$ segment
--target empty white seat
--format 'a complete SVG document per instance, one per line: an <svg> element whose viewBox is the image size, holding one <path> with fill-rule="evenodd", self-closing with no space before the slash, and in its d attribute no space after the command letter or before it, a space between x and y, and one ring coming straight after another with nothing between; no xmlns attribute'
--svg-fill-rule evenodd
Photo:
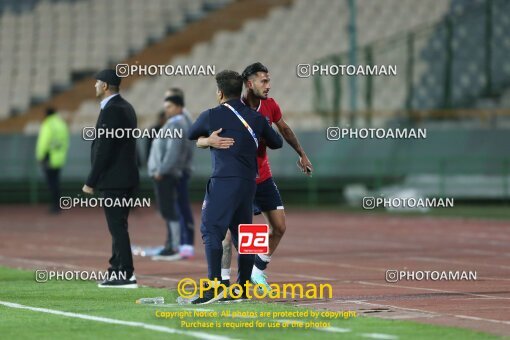
<svg viewBox="0 0 510 340"><path fill-rule="evenodd" d="M204 0L147 0L143 1L131 0L82 0L78 1L69 0L65 1L37 1L32 9L14 13L8 7L0 13L0 74L6 69L14 69L15 82L25 82L26 76L17 77L20 67L43 68L47 70L34 77L38 82L27 87L29 98L36 97L49 96L52 87L70 85L72 74L77 72L92 71L108 66L113 62L120 62L133 52L140 51L152 40L162 38L168 28L181 28L185 23L187 17L197 17L203 14ZM19 110L28 105L31 100L24 97L12 102L4 102L1 107Z"/></svg>

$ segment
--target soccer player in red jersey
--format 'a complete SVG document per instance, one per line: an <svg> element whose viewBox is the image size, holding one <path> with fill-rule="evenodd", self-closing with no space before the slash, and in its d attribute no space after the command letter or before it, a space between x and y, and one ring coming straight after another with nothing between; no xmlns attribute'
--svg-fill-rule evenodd
<svg viewBox="0 0 510 340"><path fill-rule="evenodd" d="M271 229L269 240L269 253L256 255L255 262L252 272L251 279L254 284L262 284L270 290L264 272L286 229L286 221L283 203L277 187L273 179L266 150L266 146L262 140L259 145L257 157L258 168L257 189L254 204L254 214L263 213ZM246 67L242 74L244 80L245 90L242 97L243 103L262 114L270 124L274 123L288 144L295 150L299 157L298 165L305 174L310 175L314 171L311 163L293 131L284 120L278 103L272 98L267 97L271 88L269 70L262 64L258 62ZM214 132L208 137L201 137L197 143L199 147L229 148L235 141L229 138L223 138L219 136L221 129ZM230 278L231 248L230 234L228 235L223 242L222 275L222 282L228 284Z"/></svg>

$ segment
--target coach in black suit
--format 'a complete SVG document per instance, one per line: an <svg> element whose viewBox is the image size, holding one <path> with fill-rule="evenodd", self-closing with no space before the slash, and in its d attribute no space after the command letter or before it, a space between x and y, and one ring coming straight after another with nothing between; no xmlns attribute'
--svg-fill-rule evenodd
<svg viewBox="0 0 510 340"><path fill-rule="evenodd" d="M92 168L82 191L88 194L93 194L96 189L105 198L130 198L139 182L136 151L136 140L125 130L123 139L118 132L115 137L104 135L100 137L99 128L110 132L118 129L135 129L137 125L137 118L134 110L130 103L123 99L118 92L121 80L116 74L115 70L108 69L100 72L95 76L97 80L95 84L96 96L102 98L101 109L96 125L97 138L92 142L91 155ZM100 284L99 287L137 288L128 229L129 206L115 207L104 207L104 210L109 230L112 237L112 257L110 258L109 279Z"/></svg>

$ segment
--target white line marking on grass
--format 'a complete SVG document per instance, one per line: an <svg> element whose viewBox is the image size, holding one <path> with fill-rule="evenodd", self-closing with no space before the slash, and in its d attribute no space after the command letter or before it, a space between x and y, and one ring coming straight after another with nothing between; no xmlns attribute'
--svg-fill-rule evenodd
<svg viewBox="0 0 510 340"><path fill-rule="evenodd" d="M173 334L178 334L192 337L200 339L215 340L231 340L232 338L224 336L209 334L209 333L194 331L186 331L163 326L154 325L140 322L128 321L121 320L89 315L62 311L37 307L33 307L5 301L0 301L0 304L10 308L22 309L51 314L99 322L110 324L115 324L128 326L146 329L161 332Z"/></svg>
<svg viewBox="0 0 510 340"><path fill-rule="evenodd" d="M327 332L338 333L346 333L352 331L349 329L336 327L330 326L331 327L319 328L313 328L313 329Z"/></svg>
<svg viewBox="0 0 510 340"><path fill-rule="evenodd" d="M366 338L376 339L391 340L395 340L399 338L396 336L386 334L376 333L363 333L359 335Z"/></svg>

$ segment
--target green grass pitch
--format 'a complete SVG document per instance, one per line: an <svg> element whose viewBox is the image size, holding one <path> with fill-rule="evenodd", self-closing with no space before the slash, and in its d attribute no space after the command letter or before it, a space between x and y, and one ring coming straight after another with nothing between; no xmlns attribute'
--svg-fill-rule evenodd
<svg viewBox="0 0 510 340"><path fill-rule="evenodd" d="M301 328L283 327L281 320L268 317L251 318L247 317L230 317L202 318L192 317L163 319L156 317L156 311L219 312L254 312L307 311L307 309L281 303L249 302L230 304L213 304L202 306L176 305L177 291L145 287L137 289L98 289L95 282L85 281L52 281L45 283L36 283L34 272L0 267L0 333L2 339L90 339L95 338L156 339L191 339L195 338L216 339L396 339L495 339L499 337L463 329L427 325L406 321L385 320L372 317L358 316L351 318L334 320L322 318L313 320L315 322L321 321L331 323L328 328L305 329ZM249 322L262 322L268 326L260 328L190 328L182 327L183 320L190 322L199 320L224 325L228 323L232 325ZM144 305L134 304L137 298L165 296L165 305ZM5 306L9 303L24 306L23 309ZM268 324L281 324L276 328L269 328ZM57 312L70 314L49 314L48 310ZM308 319L293 319L304 322L313 321ZM40 309L32 310L25 307Z"/></svg>

